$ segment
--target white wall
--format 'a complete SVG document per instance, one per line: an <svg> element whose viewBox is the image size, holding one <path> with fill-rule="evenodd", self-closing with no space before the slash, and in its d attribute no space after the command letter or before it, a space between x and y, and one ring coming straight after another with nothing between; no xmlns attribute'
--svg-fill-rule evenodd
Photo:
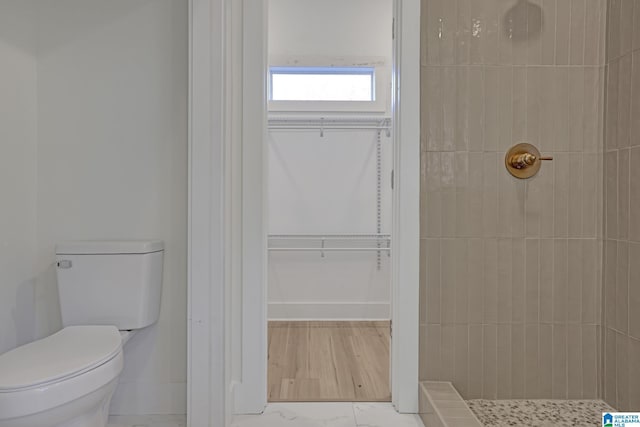
<svg viewBox="0 0 640 427"><path fill-rule="evenodd" d="M0 352L57 331L61 326L54 265L54 243L70 239L128 239L161 238L166 244L162 309L159 322L134 337L125 348L125 368L112 403L112 414L182 413L186 411L186 288L187 110L187 0L72 0L44 1L4 0L0 5L0 199L2 203L0 230Z"/></svg>
<svg viewBox="0 0 640 427"><path fill-rule="evenodd" d="M376 234L376 131L327 131L322 138L318 132L272 130L269 134L268 168L269 234ZM389 317L390 288L389 259L383 251L379 271L376 252L327 252L323 258L319 252L271 252L269 256L268 297L270 319L369 319ZM384 58L386 67L391 68L391 0L334 0L323 2L307 0L270 0L269 5L269 57L277 62L291 57L306 58L318 65L318 58ZM390 233L390 211L391 201L390 176L392 165L391 139L382 132L382 233ZM300 241L278 241L278 246L319 245L318 241ZM348 241L340 241L341 246L350 246Z"/></svg>
<svg viewBox="0 0 640 427"><path fill-rule="evenodd" d="M0 15L0 221L0 353L32 340L35 334L35 310L34 297L36 245L36 164L37 122L35 9L33 2L26 0L3 0Z"/></svg>

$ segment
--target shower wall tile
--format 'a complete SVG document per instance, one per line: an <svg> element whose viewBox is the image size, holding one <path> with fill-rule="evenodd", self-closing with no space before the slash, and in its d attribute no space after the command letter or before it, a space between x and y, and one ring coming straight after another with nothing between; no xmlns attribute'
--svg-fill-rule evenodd
<svg viewBox="0 0 640 427"><path fill-rule="evenodd" d="M629 386L628 397L628 408L640 408L640 370L635 368L629 370L629 377L628 382ZM633 338L629 338L628 343L628 360L630 364L639 360L640 360L640 341Z"/></svg>
<svg viewBox="0 0 640 427"><path fill-rule="evenodd" d="M631 112L630 125L630 134L629 138L631 146L640 146L640 50L635 50L632 55L631 87L631 104L630 108ZM638 16L640 14L640 3L636 8ZM636 30L637 34L640 34L640 22L638 22L638 29Z"/></svg>
<svg viewBox="0 0 640 427"><path fill-rule="evenodd" d="M632 33L633 31L632 40L632 50L640 49L640 6L636 0L634 4L633 16Z"/></svg>
<svg viewBox="0 0 640 427"><path fill-rule="evenodd" d="M628 241L617 241L617 267L615 293L615 322L614 326L617 331L626 334L628 331L628 299L629 277Z"/></svg>
<svg viewBox="0 0 640 427"><path fill-rule="evenodd" d="M620 55L626 55L631 51L633 39L633 21L634 15L633 11L636 0L621 0L620 11L620 22L619 26L620 42Z"/></svg>
<svg viewBox="0 0 640 427"><path fill-rule="evenodd" d="M637 340L640 339L640 311L636 308L640 306L640 244L632 242L633 243L629 243L629 261L630 259L629 281L628 302L630 309L628 313L629 329L629 336ZM633 360L640 360L640 358L636 359L630 359Z"/></svg>
<svg viewBox="0 0 640 427"><path fill-rule="evenodd" d="M491 0L423 0L422 30L421 205L421 336L420 379L451 381L466 398L508 398L597 397L600 356L601 279L603 256L599 253L612 246L599 244L605 216L618 233L619 187L626 170L618 171L617 139L603 160L604 123L613 135L628 133L630 145L633 141L633 96L628 96L628 126L617 114L626 104L626 98L617 96L619 85L635 79L633 61L618 57L610 80L605 73L602 43L606 37L606 3L599 0L530 0L526 2ZM504 152L517 142L530 142L555 160L544 163L538 175L526 181L515 179L504 170ZM606 119L616 119L614 128L604 117L604 85L615 87L615 97L608 98ZM618 265L613 266L613 302L615 306ZM601 180L605 172L615 170L611 180ZM619 250L614 239L615 260Z"/></svg>
<svg viewBox="0 0 640 427"><path fill-rule="evenodd" d="M569 43L570 47L570 52L569 65L583 65L585 62L585 33L587 28L586 25L586 0L571 0L571 5L570 30L571 30Z"/></svg>

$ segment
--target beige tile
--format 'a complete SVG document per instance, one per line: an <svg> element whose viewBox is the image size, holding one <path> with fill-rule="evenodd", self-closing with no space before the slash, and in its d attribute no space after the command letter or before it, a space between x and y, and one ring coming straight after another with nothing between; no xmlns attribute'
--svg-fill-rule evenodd
<svg viewBox="0 0 640 427"><path fill-rule="evenodd" d="M455 63L456 34L457 32L457 1L445 1L441 3L441 15L440 19L441 26L438 27L439 33L440 63L448 65Z"/></svg>
<svg viewBox="0 0 640 427"><path fill-rule="evenodd" d="M482 324L484 315L484 297L485 293L484 270L484 241L481 239L468 239L468 271L469 277L467 282L469 303L468 322L472 324Z"/></svg>
<svg viewBox="0 0 640 427"><path fill-rule="evenodd" d="M582 395L582 399L595 399L599 396L597 387L598 375L598 359L597 355L599 347L597 339L597 326L591 325L582 326L582 365L581 363Z"/></svg>
<svg viewBox="0 0 640 427"><path fill-rule="evenodd" d="M539 379L540 375L539 368L539 349L538 345L539 339L539 326L536 324L527 324L525 327L525 351L524 374L525 386L524 397L528 399L542 398L539 386Z"/></svg>
<svg viewBox="0 0 640 427"><path fill-rule="evenodd" d="M553 319L554 323L566 323L567 319L567 300L568 296L567 292L568 278L568 241L564 239L557 239L553 241L554 246L553 275Z"/></svg>
<svg viewBox="0 0 640 427"><path fill-rule="evenodd" d="M418 377L420 381L423 381L429 379L428 374L428 369L433 367L435 361L429 359L428 351L431 346L428 342L427 325L423 323L419 325L419 354Z"/></svg>
<svg viewBox="0 0 640 427"><path fill-rule="evenodd" d="M629 338L627 336L620 333L616 333L616 343L615 347L616 351L616 377L617 409L621 411L630 411L633 409L629 407L629 397L628 393L629 389L629 375L628 342Z"/></svg>
<svg viewBox="0 0 640 427"><path fill-rule="evenodd" d="M511 377L512 381L511 394L512 398L521 399L525 397L525 383L526 379L525 362L525 325L521 323L519 324L513 324L511 331Z"/></svg>
<svg viewBox="0 0 640 427"><path fill-rule="evenodd" d="M525 240L522 238L517 238L512 240L512 258L511 258L513 265L511 273L511 280L512 310L511 321L515 323L524 323L525 319L526 297L526 283L522 276L522 268L525 268L526 261L525 252Z"/></svg>
<svg viewBox="0 0 640 427"><path fill-rule="evenodd" d="M617 58L620 54L620 34L621 0L609 0L608 21L607 29L609 33L607 39L607 56L608 60Z"/></svg>
<svg viewBox="0 0 640 427"><path fill-rule="evenodd" d="M422 110L426 115L426 121L427 133L426 138L427 150L432 151L438 151L443 149L444 131L444 118L443 99L444 95L443 88L443 68L432 66L425 67L426 80L420 83L426 87L425 91L426 95L422 100Z"/></svg>
<svg viewBox="0 0 640 427"><path fill-rule="evenodd" d="M567 399L567 343L568 339L567 332L567 326L564 324L554 324L553 329L552 372L553 372L552 381L552 398L557 399Z"/></svg>
<svg viewBox="0 0 640 427"><path fill-rule="evenodd" d="M443 29L442 27L443 23L441 19L442 13L442 0L425 0L422 5L421 10L422 23L421 30L423 33L423 40L426 39L425 48L426 46L427 63L431 65L437 65L441 63L440 44L441 42L440 35Z"/></svg>
<svg viewBox="0 0 640 427"><path fill-rule="evenodd" d="M512 129L513 117L513 67L498 67L498 74L499 83L498 94L498 121L497 125L498 131L498 150L503 152L513 145Z"/></svg>
<svg viewBox="0 0 640 427"><path fill-rule="evenodd" d="M512 142L527 140L527 96L527 69L523 66L513 68L513 84L512 107L513 112L512 133Z"/></svg>
<svg viewBox="0 0 640 427"><path fill-rule="evenodd" d="M497 373L496 371L497 380L496 384L497 390L496 394L498 399L510 398L512 395L511 385L512 363L511 350L512 352L511 340L512 334L511 332L511 324L498 324L497 327Z"/></svg>
<svg viewBox="0 0 640 427"><path fill-rule="evenodd" d="M456 46L455 47L455 64L469 64L470 58L471 21L471 8L470 4L472 0L457 0Z"/></svg>
<svg viewBox="0 0 640 427"><path fill-rule="evenodd" d="M556 11L556 41L555 64L558 65L565 65L569 64L569 56L571 29L571 1L563 1L561 0L557 2Z"/></svg>
<svg viewBox="0 0 640 427"><path fill-rule="evenodd" d="M618 89L618 101L617 116L618 114L617 124L618 128L617 133L617 148L629 147L630 143L630 122L631 98L632 56L629 54L622 56L619 62Z"/></svg>
<svg viewBox="0 0 640 427"><path fill-rule="evenodd" d="M533 145L539 146L540 138L540 110L541 108L539 95L541 87L541 68L536 66L530 66L526 68L526 125L526 140Z"/></svg>
<svg viewBox="0 0 640 427"><path fill-rule="evenodd" d="M451 238L456 237L456 212L457 208L456 199L456 192L450 190L448 191L444 191L440 193L441 203L441 236ZM446 155L450 153L442 153Z"/></svg>
<svg viewBox="0 0 640 427"><path fill-rule="evenodd" d="M541 65L551 65L555 63L556 26L556 0L543 0L543 12L545 19L545 24L542 30L541 37L541 44L542 56Z"/></svg>
<svg viewBox="0 0 640 427"><path fill-rule="evenodd" d="M584 193L594 191L591 189L584 188L583 173L583 155L580 153L569 153L569 168L570 172L568 178L568 237L583 237L583 217L584 209L583 207Z"/></svg>
<svg viewBox="0 0 640 427"><path fill-rule="evenodd" d="M566 306L567 314L567 319L569 323L580 323L582 312L582 277L583 255L582 251L583 247L583 240L575 239L568 239L568 249L567 253L568 257L567 304Z"/></svg>
<svg viewBox="0 0 640 427"><path fill-rule="evenodd" d="M619 66L619 61L616 60L607 65L607 77L606 96L605 143L606 149L613 149L617 148L618 114L618 92Z"/></svg>
<svg viewBox="0 0 640 427"><path fill-rule="evenodd" d="M629 243L625 241L618 241L616 284L615 324L616 330L626 334L628 330L628 307L629 271L629 260L628 255Z"/></svg>
<svg viewBox="0 0 640 427"><path fill-rule="evenodd" d="M630 164L634 165L630 170L629 205L630 209L629 216L629 238L634 241L640 241L640 168L634 167L640 163L640 148L636 147L636 148L631 149L630 158Z"/></svg>
<svg viewBox="0 0 640 427"><path fill-rule="evenodd" d="M516 26L511 18L512 16L510 13L513 5L508 3L501 2L497 2L499 21L498 46L498 63L502 65L510 65L514 63L513 60L514 49L513 34Z"/></svg>
<svg viewBox="0 0 640 427"><path fill-rule="evenodd" d="M427 192L422 202L423 210L421 213L421 236L425 238L441 237L443 233L442 228L442 214L443 210L442 201L442 192Z"/></svg>
<svg viewBox="0 0 640 427"><path fill-rule="evenodd" d="M616 238L618 235L618 229L617 225L618 217L618 193L617 195L618 188L617 177L618 179L617 162L617 151L612 151L605 153L605 194L606 198L605 203L605 215L606 225L605 232L607 237L612 238Z"/></svg>
<svg viewBox="0 0 640 427"><path fill-rule="evenodd" d="M469 288L470 277L468 270L469 263L468 262L468 239L455 239L455 322L459 324L466 324L468 320Z"/></svg>
<svg viewBox="0 0 640 427"><path fill-rule="evenodd" d="M483 153L483 172L482 209L482 228L484 237L497 237L498 200L498 176L500 164L499 155L496 153Z"/></svg>
<svg viewBox="0 0 640 427"><path fill-rule="evenodd" d="M553 374L553 326L550 324L539 324L539 347L538 370L539 376L538 381L539 395L545 397L552 396Z"/></svg>
<svg viewBox="0 0 640 427"><path fill-rule="evenodd" d="M464 151L468 150L469 142L469 128L468 124L469 118L469 97L470 93L469 86L469 67L463 66L459 66L455 68L456 85L454 94L456 101L455 107L454 136L454 146L456 151Z"/></svg>
<svg viewBox="0 0 640 427"><path fill-rule="evenodd" d="M512 239L498 239L497 248L498 258L497 270L498 274L497 299L497 319L498 323L510 323L512 318L512 268L514 264L512 260L513 250Z"/></svg>
<svg viewBox="0 0 640 427"><path fill-rule="evenodd" d="M419 324L421 325L426 323L427 304L426 305L427 285L426 275L427 269L427 260L428 258L426 248L427 239L420 239L419 258L420 259L419 266Z"/></svg>
<svg viewBox="0 0 640 427"><path fill-rule="evenodd" d="M555 70L555 90L554 103L548 106L553 111L554 117L554 137L553 141L555 141L553 148L554 151L569 151L569 68L565 67L557 67Z"/></svg>
<svg viewBox="0 0 640 427"><path fill-rule="evenodd" d="M637 369L637 364L634 368L630 365L633 363L636 364L640 360L640 341L633 339L629 339L628 344L629 344L628 349L630 369L629 372L629 388L628 405L632 410L636 410L636 408L640 408L640 369Z"/></svg>
<svg viewBox="0 0 640 427"><path fill-rule="evenodd" d="M582 186L582 219L582 237L597 237L598 225L600 219L598 215L602 195L595 191L598 187L599 183L602 179L602 172L599 168L599 159L600 155L595 153L586 153L583 155Z"/></svg>
<svg viewBox="0 0 640 427"><path fill-rule="evenodd" d="M572 65L580 65L584 64L585 50L586 11L586 0L571 0L571 14L570 51L570 58L569 63Z"/></svg>
<svg viewBox="0 0 640 427"><path fill-rule="evenodd" d="M539 320L539 286L540 264L539 260L540 242L538 239L527 239L525 243L525 316L525 323L537 323Z"/></svg>
<svg viewBox="0 0 640 427"><path fill-rule="evenodd" d="M540 290L540 302L539 306L540 314L540 322L549 323L553 321L554 299L554 293L553 289L554 281L554 264L555 260L554 251L554 241L550 239L542 239L540 242L540 280L539 284Z"/></svg>
<svg viewBox="0 0 640 427"><path fill-rule="evenodd" d="M616 287L617 265L617 242L614 240L606 240L604 244L605 265L604 270L604 303L605 315L604 317L605 325L610 328L615 328L616 322Z"/></svg>
<svg viewBox="0 0 640 427"><path fill-rule="evenodd" d="M470 399L481 398L483 391L483 326L480 324L471 324L469 327L469 344L468 367L468 383L467 398Z"/></svg>
<svg viewBox="0 0 640 427"><path fill-rule="evenodd" d="M598 266L600 263L598 242L594 239L585 239L581 241L582 243L581 272L576 273L582 275L581 322L584 324L592 325L600 322L598 306L600 301L598 295L600 291L599 284L600 283Z"/></svg>
<svg viewBox="0 0 640 427"><path fill-rule="evenodd" d="M620 54L625 55L631 51L633 38L633 12L635 0L621 0L620 27L619 26L620 40Z"/></svg>
<svg viewBox="0 0 640 427"><path fill-rule="evenodd" d="M570 399L578 399L582 398L583 380L582 364L583 360L582 343L582 327L578 324L569 324L567 328L567 397Z"/></svg>
<svg viewBox="0 0 640 427"><path fill-rule="evenodd" d="M586 152L591 153L602 153L602 142L603 135L600 126L604 109L603 102L604 97L600 95L604 90L604 67L589 67L584 69L584 103L582 123L584 128L584 142L583 147Z"/></svg>
<svg viewBox="0 0 640 427"><path fill-rule="evenodd" d="M425 321L428 323L441 323L441 254L440 239L428 239L423 242L425 242L425 255L423 259L422 265L426 266L425 278L426 282L424 286L425 290Z"/></svg>
<svg viewBox="0 0 640 427"><path fill-rule="evenodd" d="M570 157L568 153L556 153L554 156L554 170L555 174L554 179L554 237L568 237L569 207L569 194L570 190L569 186L570 178Z"/></svg>
<svg viewBox="0 0 640 427"><path fill-rule="evenodd" d="M596 65L601 63L599 55L599 43L600 31L604 31L604 26L601 21L602 17L602 6L603 2L600 0L586 0L585 25L584 58L584 64L589 65Z"/></svg>
<svg viewBox="0 0 640 427"><path fill-rule="evenodd" d="M457 111L457 99L456 95L457 87L457 71L458 67L442 67L442 84L443 96L442 100L443 112L443 138L442 149L446 151L455 151L455 146Z"/></svg>
<svg viewBox="0 0 640 427"><path fill-rule="evenodd" d="M631 103L630 110L631 108L630 131L630 146L640 146L640 51L634 51L632 57L631 86ZM635 9L637 14L640 15L640 3ZM637 34L640 34L640 21L638 24Z"/></svg>
<svg viewBox="0 0 640 427"><path fill-rule="evenodd" d="M632 29L633 27L633 35L632 46L633 50L640 49L640 6L636 0L634 5L633 22Z"/></svg>
<svg viewBox="0 0 640 427"><path fill-rule="evenodd" d="M441 328L441 342L440 365L440 380L447 381L453 381L454 377L455 357L455 325L451 324L444 324Z"/></svg>
<svg viewBox="0 0 640 427"><path fill-rule="evenodd" d="M583 151L585 135L584 134L585 128L583 119L585 108L585 100L588 91L585 80L585 68L581 67L569 68L569 106L569 151Z"/></svg>
<svg viewBox="0 0 640 427"><path fill-rule="evenodd" d="M499 88L501 84L498 73L499 67L485 67L484 90L484 151L494 151L498 150L499 130L498 100Z"/></svg>
<svg viewBox="0 0 640 427"><path fill-rule="evenodd" d="M455 327L455 356L454 379L453 383L457 391L465 398L467 398L468 386L469 347L469 328L467 324L457 324Z"/></svg>
<svg viewBox="0 0 640 427"><path fill-rule="evenodd" d="M456 257L456 247L454 239L442 239L441 242L441 304L441 319L443 323L454 323L455 319L456 301L455 302L456 290L455 285L457 264Z"/></svg>
<svg viewBox="0 0 640 427"><path fill-rule="evenodd" d="M497 351L497 326L494 324L489 324L487 325L483 325L483 349L482 354L483 366L482 370L483 374L482 391L482 397L486 399L497 399L497 360L498 356Z"/></svg>
<svg viewBox="0 0 640 427"><path fill-rule="evenodd" d="M468 136L469 140L469 151L482 151L484 146L484 103L485 96L484 92L485 88L484 79L484 67L471 67L469 70L469 90L468 97L469 107L468 124L469 132Z"/></svg>
<svg viewBox="0 0 640 427"><path fill-rule="evenodd" d="M636 339L640 339L640 310L637 309L640 307L640 243L629 243L629 269L629 296L628 300L629 312L629 335ZM639 361L640 359L630 359Z"/></svg>
<svg viewBox="0 0 640 427"><path fill-rule="evenodd" d="M495 239L483 239L484 248L483 250L484 268L483 317L484 323L496 323L498 319L498 304L497 300L498 290L498 241Z"/></svg>
<svg viewBox="0 0 640 427"><path fill-rule="evenodd" d="M529 1L531 7L528 11L527 22L527 28L529 35L526 48L527 54L527 64L532 65L540 65L542 61L542 44L543 34L545 31L545 12L543 9L543 0Z"/></svg>
<svg viewBox="0 0 640 427"><path fill-rule="evenodd" d="M617 387L616 364L616 333L611 329L607 328L605 331L605 343L604 348L605 352L604 357L605 357L604 364L604 397L605 401L614 407L618 408L617 396L616 391Z"/></svg>
<svg viewBox="0 0 640 427"><path fill-rule="evenodd" d="M425 340L424 357L420 357L426 361L424 368L424 378L428 380L439 380L442 378L441 363L441 353L442 349L441 344L443 341L441 325L435 324L429 324L425 326Z"/></svg>
<svg viewBox="0 0 640 427"><path fill-rule="evenodd" d="M618 238L628 240L629 214L629 182L630 164L629 166L630 154L629 149L620 149L618 152L618 221Z"/></svg>

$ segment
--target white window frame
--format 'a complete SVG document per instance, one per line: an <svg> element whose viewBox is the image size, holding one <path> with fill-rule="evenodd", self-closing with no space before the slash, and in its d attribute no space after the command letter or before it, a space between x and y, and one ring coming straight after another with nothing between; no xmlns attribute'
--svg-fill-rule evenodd
<svg viewBox="0 0 640 427"><path fill-rule="evenodd" d="M382 57L348 57L316 56L282 56L274 55L269 58L269 68L274 67L349 67L353 68L362 67L369 67L374 68L374 89L375 99L371 101L280 101L268 100L268 107L269 113L369 113L389 114L391 82L390 64ZM271 78L268 78L268 93L271 94Z"/></svg>

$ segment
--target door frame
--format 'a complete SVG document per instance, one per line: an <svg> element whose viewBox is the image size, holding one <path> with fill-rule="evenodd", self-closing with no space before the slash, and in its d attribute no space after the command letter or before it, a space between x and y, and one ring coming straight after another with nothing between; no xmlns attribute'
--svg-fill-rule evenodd
<svg viewBox="0 0 640 427"><path fill-rule="evenodd" d="M266 0L243 0L241 41L232 30L237 23L230 11L235 0L189 0L189 87L188 346L187 397L188 425L192 427L227 426L232 413L262 413L267 403L266 229L265 200L266 190L261 178L265 164L263 142L266 135L266 36ZM420 46L420 0L394 0L395 31L394 44L394 117L394 167L392 267L393 292L392 299L393 335L391 353L392 400L398 412L415 413L418 409L419 194L420 172L419 110ZM242 181L229 179L233 162L229 161L232 144L241 144ZM240 218L240 234L227 232L237 215L229 215L230 194L239 195L242 206ZM229 68L229 62L240 62L243 83L238 91ZM240 120L231 113L230 103L237 104L239 99L242 105L238 109L246 120ZM240 289L239 313L233 313L233 293ZM239 261L241 274L236 278L228 271Z"/></svg>

